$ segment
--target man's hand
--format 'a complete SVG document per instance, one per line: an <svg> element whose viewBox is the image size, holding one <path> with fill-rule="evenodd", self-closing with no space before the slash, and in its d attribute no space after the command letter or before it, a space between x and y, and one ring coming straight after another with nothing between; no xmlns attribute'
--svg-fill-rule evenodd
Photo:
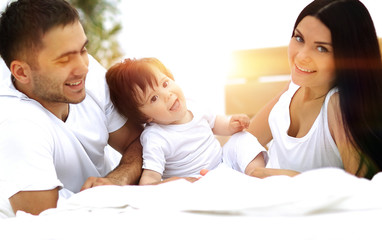
<svg viewBox="0 0 382 240"><path fill-rule="evenodd" d="M139 139L136 139L131 145L129 149L125 153L121 160L120 164L111 172L105 177L89 177L83 185L80 191L90 188L98 186L107 185L121 185L119 186L134 184L138 184L139 179L141 175L142 169L141 147ZM128 154L132 152L136 154Z"/></svg>
<svg viewBox="0 0 382 240"><path fill-rule="evenodd" d="M93 177L89 177L83 185L81 189L81 191L85 190L86 189L98 186L107 185L123 185L123 183L116 179L110 178Z"/></svg>
<svg viewBox="0 0 382 240"><path fill-rule="evenodd" d="M142 130L142 126L133 124L128 122L123 127L118 130L109 134L109 145L115 149L122 154L122 158L118 166L105 177L89 177L83 185L80 191L90 188L103 185L125 185L138 184L142 171L142 147L140 143L139 137Z"/></svg>

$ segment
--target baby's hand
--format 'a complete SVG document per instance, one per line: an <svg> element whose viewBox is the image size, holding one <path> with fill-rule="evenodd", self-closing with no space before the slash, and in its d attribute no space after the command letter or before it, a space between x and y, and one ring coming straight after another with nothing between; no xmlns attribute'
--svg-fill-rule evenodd
<svg viewBox="0 0 382 240"><path fill-rule="evenodd" d="M248 128L250 123L250 119L247 115L243 114L234 114L236 115L232 115L229 123L229 127L231 131L235 133L243 130Z"/></svg>

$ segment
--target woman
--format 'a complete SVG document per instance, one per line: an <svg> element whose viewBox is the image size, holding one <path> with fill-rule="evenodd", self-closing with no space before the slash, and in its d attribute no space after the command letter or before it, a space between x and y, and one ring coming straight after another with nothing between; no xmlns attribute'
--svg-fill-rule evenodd
<svg viewBox="0 0 382 240"><path fill-rule="evenodd" d="M268 168L254 168L251 163L246 167L245 173L257 177L283 174L293 176L300 172L322 167L338 167L343 168L348 172L358 176L370 178L382 168L382 64L378 41L372 20L365 6L359 0L315 0L304 9L297 18L288 50L292 81L282 93L269 103L252 119L249 130L264 146L270 143Z"/></svg>

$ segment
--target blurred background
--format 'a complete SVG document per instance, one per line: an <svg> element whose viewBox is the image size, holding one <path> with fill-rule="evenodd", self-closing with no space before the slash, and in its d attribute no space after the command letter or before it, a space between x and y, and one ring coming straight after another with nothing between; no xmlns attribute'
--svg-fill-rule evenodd
<svg viewBox="0 0 382 240"><path fill-rule="evenodd" d="M112 64L125 58L155 57L162 61L173 73L176 81L181 85L187 96L206 103L216 112L230 114L243 111L251 116L282 87L288 78L288 68L286 47L289 42L295 20L300 12L311 0L186 0L70 0L79 10L90 42L88 50L94 56L107 68ZM382 2L378 0L362 0L374 20L378 36L382 36ZM4 9L8 1L0 0L0 10Z"/></svg>

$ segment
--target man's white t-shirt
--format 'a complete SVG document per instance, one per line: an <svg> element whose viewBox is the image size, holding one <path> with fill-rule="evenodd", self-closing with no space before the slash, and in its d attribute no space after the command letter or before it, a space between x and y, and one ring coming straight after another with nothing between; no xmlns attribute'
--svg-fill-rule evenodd
<svg viewBox="0 0 382 240"><path fill-rule="evenodd" d="M49 190L59 187L60 197L66 197L78 192L87 178L91 176L100 177L104 176L111 170L113 163L105 154L109 133L117 130L123 126L126 121L114 108L110 100L109 93L105 79L105 69L89 55L89 72L86 79L86 98L80 104L70 104L68 117L65 123L60 120L34 100L30 99L25 95L15 89L10 79L1 81L0 94L0 194L0 216L13 216L8 199L19 191L28 191Z"/></svg>

